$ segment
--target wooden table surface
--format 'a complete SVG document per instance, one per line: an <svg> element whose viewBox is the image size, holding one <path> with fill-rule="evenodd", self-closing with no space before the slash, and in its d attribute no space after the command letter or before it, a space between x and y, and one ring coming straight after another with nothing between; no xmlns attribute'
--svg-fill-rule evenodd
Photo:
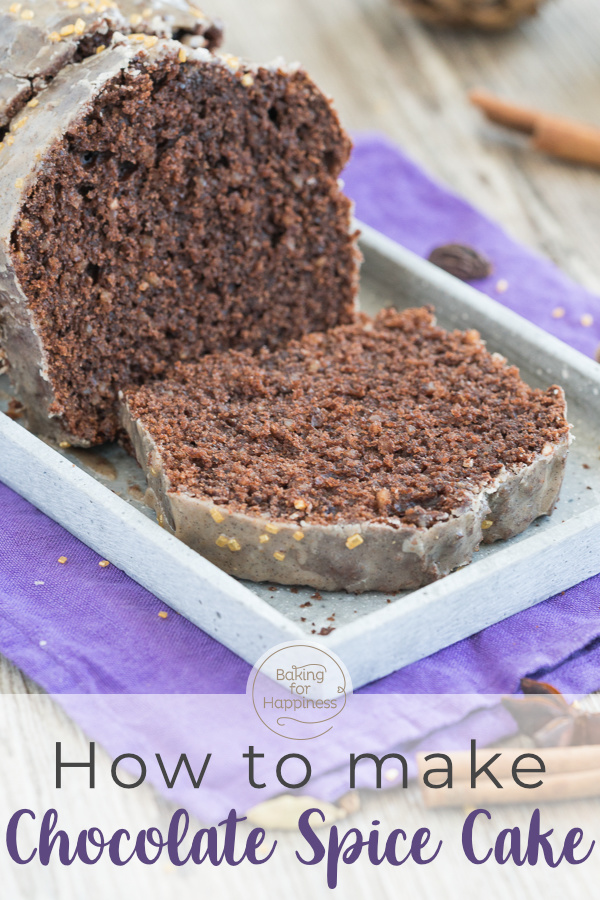
<svg viewBox="0 0 600 900"><path fill-rule="evenodd" d="M202 8L225 19L227 26L226 50L266 63L278 56L302 62L325 91L333 96L347 129L385 132L434 175L505 226L512 235L550 257L570 275L600 294L600 173L548 159L528 149L525 140L485 124L465 99L468 89L480 85L517 101L600 125L600 13L597 0L550 0L542 15L513 32L496 36L431 30L414 21L394 0L206 0ZM284 853L265 870L194 871L166 866L116 869L18 867L0 857L3 897L41 900L93 898L209 898L316 897L328 895L321 872L288 863ZM501 871L469 866L458 858L439 872L354 866L346 873L337 897L366 897L497 898L582 897L593 896L600 870L591 862L573 871L503 867ZM22 745L38 748L51 773L55 735L59 727L72 747L85 748L85 737L51 701L32 698L13 708L4 707L0 737L6 754L8 733L17 734ZM349 822L366 828L373 817L410 829L422 824L423 815L417 790L363 796L363 810ZM127 791L115 802L124 819L134 817L147 825L166 821L172 808L144 787L132 798ZM36 693L38 688L3 658L0 662L0 693ZM0 809L13 811L20 804L11 778L0 777ZM595 806L579 803L568 807L579 824L594 828ZM446 828L459 830L462 814L448 811L440 817ZM74 798L74 814L86 822L86 794ZM499 822L511 824L519 812L508 809L499 814Z"/></svg>

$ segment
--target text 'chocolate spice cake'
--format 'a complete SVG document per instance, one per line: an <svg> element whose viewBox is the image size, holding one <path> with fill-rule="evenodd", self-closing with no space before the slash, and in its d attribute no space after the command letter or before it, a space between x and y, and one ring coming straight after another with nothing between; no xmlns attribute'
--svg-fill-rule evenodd
<svg viewBox="0 0 600 900"><path fill-rule="evenodd" d="M11 377L35 432L83 447L115 438L117 431L116 394L121 387L168 375L176 361L196 360L204 353L239 348L276 347L292 338L352 321L357 289L358 254L351 226L351 205L337 183L351 146L330 103L300 67L251 66L188 43L214 45L219 34L207 19L190 38L197 11L181 26L173 14L146 18L128 1L125 14L109 2L90 5L104 10L80 19L78 10L60 7L69 24L51 32L41 27L34 33L56 70L28 79L4 70L4 86L15 89L3 106L7 127L0 149L0 321ZM8 59L15 59L24 28L37 24L17 12L4 15L14 21L15 38ZM121 20L136 32L125 35L115 29ZM68 43L65 59L53 56ZM168 39L172 33L189 43Z"/></svg>
<svg viewBox="0 0 600 900"><path fill-rule="evenodd" d="M560 488L570 440L564 393L557 385L545 391L528 387L501 355L489 353L476 331L449 333L438 327L429 309L382 311L374 321L363 316L355 323L308 335L281 349L210 354L195 364L178 363L163 381L124 391L121 418L157 499L159 522L228 573L248 579L353 591L408 589L426 584L469 562L480 544L508 538L524 530L536 517L552 512Z"/></svg>

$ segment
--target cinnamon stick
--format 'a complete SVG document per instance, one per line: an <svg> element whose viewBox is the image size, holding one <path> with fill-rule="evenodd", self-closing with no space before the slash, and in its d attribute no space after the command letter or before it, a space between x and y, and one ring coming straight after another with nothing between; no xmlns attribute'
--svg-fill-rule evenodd
<svg viewBox="0 0 600 900"><path fill-rule="evenodd" d="M536 120L539 115L538 111L517 105L504 100L484 90L472 90L469 95L471 103L481 109L490 121L524 133L533 134Z"/></svg>
<svg viewBox="0 0 600 900"><path fill-rule="evenodd" d="M524 754L534 754L540 756L544 763L547 775L555 775L595 769L600 769L600 745L581 745L572 747L552 747L541 749L536 747L524 748L507 747L478 749L476 753L476 763L478 767L497 753L501 754L493 766L493 771L499 779L511 777L514 761ZM452 769L455 780L466 780L470 779L471 763L471 751L467 750L447 753L452 761ZM424 758L429 754L421 753L416 756L421 779L426 770L440 765L439 761L433 760L427 763Z"/></svg>
<svg viewBox="0 0 600 900"><path fill-rule="evenodd" d="M452 761L453 787L434 789L424 784L423 777L428 769L442 767L439 759L425 761L426 753L417 754L417 762L422 795L427 808L495 804L544 802L600 796L600 745L584 745L571 747L531 748L486 748L476 752L476 763L477 769L497 753L501 754L490 769L503 786L500 790L484 775L478 779L475 788L471 788L471 751L452 752L448 754ZM524 754L536 754L544 761L546 771L538 777L544 782L540 787L529 790L516 784L512 777L513 763ZM521 765L522 769L528 768L527 759Z"/></svg>
<svg viewBox="0 0 600 900"><path fill-rule="evenodd" d="M427 808L456 807L472 807L528 803L537 806L542 803L576 799L586 799L600 796L600 769L596 769L543 777L543 784L532 790L523 789L511 781L505 783L503 789L496 788L490 781L478 783L476 788L472 789L469 781L455 781L452 788L435 790L422 786L423 800Z"/></svg>
<svg viewBox="0 0 600 900"><path fill-rule="evenodd" d="M471 102L480 109L490 121L532 136L532 146L536 149L558 158L600 167L600 129L574 120L549 114L503 100L486 91L474 90L469 95Z"/></svg>
<svg viewBox="0 0 600 900"><path fill-rule="evenodd" d="M545 152L551 155L568 160L595 166L600 166L600 129L581 123L572 120L542 115L536 121L532 143L534 148Z"/></svg>

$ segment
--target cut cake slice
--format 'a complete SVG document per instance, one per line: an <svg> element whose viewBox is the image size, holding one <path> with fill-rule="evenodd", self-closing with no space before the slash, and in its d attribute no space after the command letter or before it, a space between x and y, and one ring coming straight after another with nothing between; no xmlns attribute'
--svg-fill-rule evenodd
<svg viewBox="0 0 600 900"><path fill-rule="evenodd" d="M469 562L480 544L508 538L524 530L536 517L551 513L561 485L570 439L562 388L532 389L501 356L488 352L477 331L447 332L436 325L432 312L425 308L404 311L384 310L373 321L362 315L356 324L308 335L282 349L211 354L194 364L177 364L164 381L124 391L121 418L156 497L159 523L221 568L241 578L356 592L417 588Z"/></svg>

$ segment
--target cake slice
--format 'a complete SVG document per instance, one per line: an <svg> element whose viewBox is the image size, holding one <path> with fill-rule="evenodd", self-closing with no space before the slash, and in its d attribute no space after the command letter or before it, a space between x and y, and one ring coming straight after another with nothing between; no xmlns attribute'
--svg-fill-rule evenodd
<svg viewBox="0 0 600 900"><path fill-rule="evenodd" d="M337 182L351 147L331 104L302 69L278 64L262 68L140 31L127 35L96 30L54 77L13 116L0 147L0 332L16 391L28 410L31 429L56 441L85 446L113 439L118 431L117 391L125 385L159 377L179 362L231 347L275 347L293 337L353 320L359 259L351 221L351 205ZM45 52L72 39L69 25L64 40L46 39ZM73 12L71 17L83 34L88 25ZM164 26L153 20L135 27ZM205 41L210 30L194 37Z"/></svg>
<svg viewBox="0 0 600 900"><path fill-rule="evenodd" d="M361 316L357 323L306 336L281 349L210 354L196 364L176 364L164 381L124 391L121 418L156 497L159 523L227 572L246 579L361 592L369 590L389 591L422 586L469 562L480 544L508 538L524 530L533 520L552 511L561 484L570 439L562 388L531 389L502 357L488 352L477 331L448 333L436 325L430 309L384 310L373 320Z"/></svg>

